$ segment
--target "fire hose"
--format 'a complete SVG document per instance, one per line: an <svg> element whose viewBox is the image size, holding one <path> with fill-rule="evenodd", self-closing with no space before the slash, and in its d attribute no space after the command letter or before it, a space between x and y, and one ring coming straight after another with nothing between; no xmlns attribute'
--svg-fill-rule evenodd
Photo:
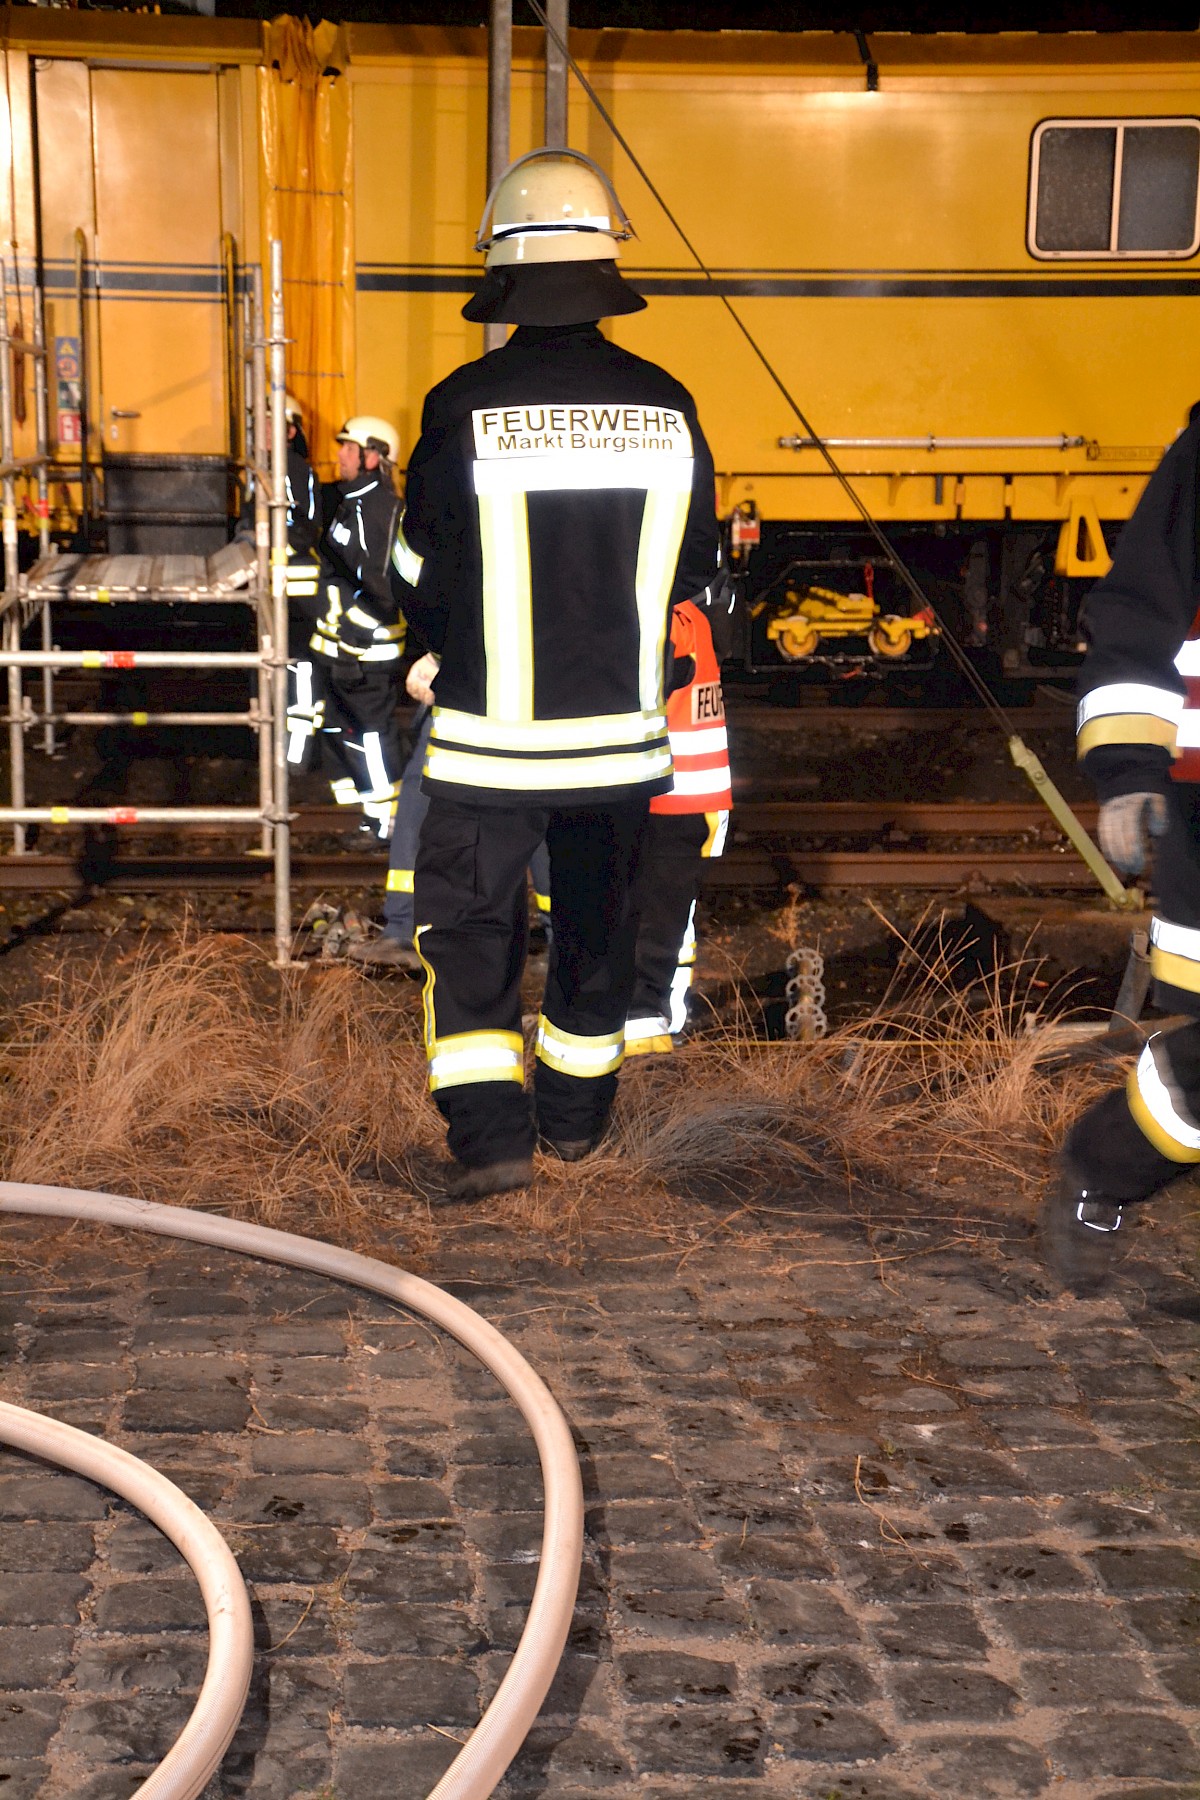
<svg viewBox="0 0 1200 1800"><path fill-rule="evenodd" d="M192 1241L320 1273L372 1291L433 1321L469 1349L502 1384L529 1426L539 1455L544 1485L543 1535L539 1571L524 1631L501 1685L466 1743L430 1793L427 1800L486 1800L500 1780L536 1717L557 1669L571 1623L582 1555L583 1497L577 1458L567 1422L546 1386L512 1344L471 1308L415 1275L328 1243L219 1216L102 1193L0 1181L0 1213L36 1214L106 1224ZM136 1800L196 1800L222 1759L240 1719L249 1687L253 1650L250 1606L238 1567L215 1525L165 1477L122 1450L46 1416L0 1404L0 1440L86 1475L130 1500L176 1543L198 1579L208 1616L210 1637L207 1671L192 1716L168 1754L136 1792Z"/></svg>

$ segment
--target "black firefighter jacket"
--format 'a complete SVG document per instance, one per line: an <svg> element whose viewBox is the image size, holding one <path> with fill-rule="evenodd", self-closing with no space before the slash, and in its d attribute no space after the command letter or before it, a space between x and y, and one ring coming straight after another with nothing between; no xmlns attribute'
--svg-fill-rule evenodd
<svg viewBox="0 0 1200 1800"><path fill-rule="evenodd" d="M1077 749L1102 801L1125 793L1162 790L1175 756L1186 759L1179 771L1193 779L1193 729L1200 714L1183 708L1187 689L1200 674L1200 645L1192 637L1200 595L1198 577L1197 490L1200 420L1194 420L1167 451L1119 538L1110 572L1089 592L1083 619L1089 647L1080 675Z"/></svg>
<svg viewBox="0 0 1200 1800"><path fill-rule="evenodd" d="M408 475L405 509L392 554L393 589L399 606L441 659L425 777L426 789L488 804L566 805L656 794L669 788L672 768L663 706L670 607L704 588L718 567L713 464L689 393L664 370L607 341L593 324L557 328L519 328L505 346L458 370L429 394Z"/></svg>
<svg viewBox="0 0 1200 1800"><path fill-rule="evenodd" d="M365 662L397 662L403 650L405 625L394 598L388 576L388 560L400 504L389 483L376 472L364 472L352 481L334 484L326 489L326 524L320 547L322 562L322 608L311 642L312 651L330 658L349 657Z"/></svg>

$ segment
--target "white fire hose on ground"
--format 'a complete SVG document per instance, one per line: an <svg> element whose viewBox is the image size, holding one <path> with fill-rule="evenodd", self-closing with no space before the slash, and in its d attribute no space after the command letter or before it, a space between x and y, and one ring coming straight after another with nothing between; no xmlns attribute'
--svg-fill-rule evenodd
<svg viewBox="0 0 1200 1800"><path fill-rule="evenodd" d="M558 1667L571 1622L582 1557L583 1497L577 1457L567 1423L548 1389L512 1344L469 1307L421 1278L328 1243L213 1215L101 1193L0 1181L0 1213L39 1214L107 1224L193 1241L309 1270L373 1291L435 1322L465 1346L496 1376L527 1421L538 1449L544 1484L544 1521L540 1568L526 1624L509 1669L472 1735L428 1796L428 1800L485 1800L500 1780L535 1719ZM195 1800L218 1767L238 1725L249 1687L253 1650L250 1606L237 1565L219 1533L195 1505L159 1472L104 1441L36 1413L0 1404L0 1440L86 1475L131 1501L170 1537L188 1561L200 1584L210 1624L209 1664L195 1709L169 1754L136 1793L136 1800Z"/></svg>

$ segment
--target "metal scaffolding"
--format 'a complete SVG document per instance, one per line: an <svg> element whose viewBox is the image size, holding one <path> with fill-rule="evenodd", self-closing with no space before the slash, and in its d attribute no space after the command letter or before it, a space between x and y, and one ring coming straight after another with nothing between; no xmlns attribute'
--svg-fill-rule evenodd
<svg viewBox="0 0 1200 1800"><path fill-rule="evenodd" d="M147 823L178 826L259 825L261 854L273 856L276 964L291 960L290 834L286 748L287 660L287 457L282 242L270 243L270 332L265 329L262 269L253 267L242 294L237 360L243 372L243 455L235 458L254 483L254 541L229 544L211 556L90 556L58 553L50 536L48 396L42 289L35 285L33 301L36 455L14 458L13 348L29 356L29 345L9 334L9 268L0 263L0 515L3 527L4 580L0 604L0 668L7 669L10 805L0 808L0 823L12 826L14 856L29 856L26 826ZM53 755L57 725L77 726L241 726L255 731L258 750L258 806L237 807L94 807L63 805L30 807L26 797L26 733L41 728L43 751ZM250 652L62 650L53 644L53 606L65 602L242 602L253 608L258 648ZM53 674L63 668L117 671L173 668L204 675L215 669L244 669L253 679L253 696L243 712L56 711ZM27 574L19 572L16 481L36 476L39 557ZM25 669L41 670L41 706L23 689ZM40 649L22 649L23 632L37 624Z"/></svg>

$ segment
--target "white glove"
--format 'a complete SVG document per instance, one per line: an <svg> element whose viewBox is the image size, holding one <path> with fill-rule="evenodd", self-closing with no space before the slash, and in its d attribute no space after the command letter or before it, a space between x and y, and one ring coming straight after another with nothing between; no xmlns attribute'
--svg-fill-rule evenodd
<svg viewBox="0 0 1200 1800"><path fill-rule="evenodd" d="M1099 809L1098 832L1100 846L1108 861L1125 874L1140 874L1146 865L1149 838L1162 837L1168 829L1168 811L1166 798L1160 793L1141 792L1123 795L1103 803Z"/></svg>
<svg viewBox="0 0 1200 1800"><path fill-rule="evenodd" d="M432 705L434 701L433 682L439 667L439 660L431 651L418 659L411 665L406 678L406 691L413 700L425 705Z"/></svg>

